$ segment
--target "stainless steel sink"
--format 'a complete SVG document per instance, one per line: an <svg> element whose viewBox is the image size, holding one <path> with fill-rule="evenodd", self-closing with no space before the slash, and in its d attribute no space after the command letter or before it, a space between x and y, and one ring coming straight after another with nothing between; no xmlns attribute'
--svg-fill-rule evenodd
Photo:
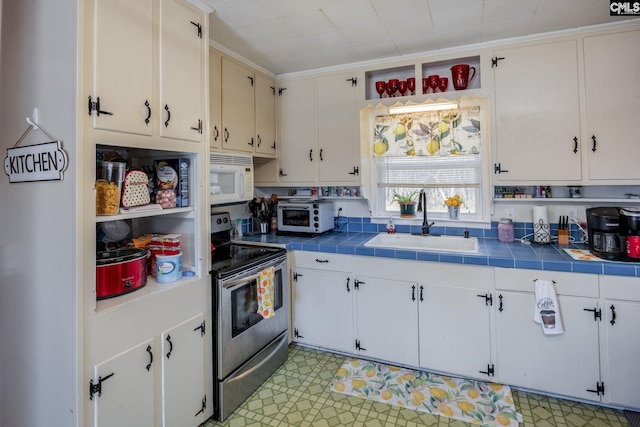
<svg viewBox="0 0 640 427"><path fill-rule="evenodd" d="M365 243L364 246L371 247L429 251L473 254L478 253L478 240L475 236L467 238L459 236L440 236L430 235L394 234L380 233Z"/></svg>

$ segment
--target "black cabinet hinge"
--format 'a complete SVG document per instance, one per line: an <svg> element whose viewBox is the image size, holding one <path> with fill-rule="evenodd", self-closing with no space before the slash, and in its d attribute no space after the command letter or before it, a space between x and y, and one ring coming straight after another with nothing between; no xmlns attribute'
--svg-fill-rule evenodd
<svg viewBox="0 0 640 427"><path fill-rule="evenodd" d="M485 294L477 295L478 297L486 299L485 300L485 305L488 306L492 306L492 294L490 293Z"/></svg>
<svg viewBox="0 0 640 427"><path fill-rule="evenodd" d="M593 312L594 317L594 321L602 320L602 313L601 309L595 308L591 309L585 308L582 310Z"/></svg>
<svg viewBox="0 0 640 427"><path fill-rule="evenodd" d="M495 164L494 165L494 174L506 173L510 172L508 170L504 169L501 168L501 164L499 163Z"/></svg>
<svg viewBox="0 0 640 427"><path fill-rule="evenodd" d="M350 81L352 85L353 86L357 86L357 78L348 78L350 79L346 79L346 81Z"/></svg>
<svg viewBox="0 0 640 427"><path fill-rule="evenodd" d="M113 113L112 112L104 111L100 109L100 97L96 97L96 101L94 102L93 103L92 98L90 95L88 98L88 114L91 115L93 111L96 111L96 115L99 117L101 114L106 115L113 115Z"/></svg>
<svg viewBox="0 0 640 427"><path fill-rule="evenodd" d="M295 271L293 275L293 279L296 283L298 281L298 277L303 277L303 275L296 272Z"/></svg>
<svg viewBox="0 0 640 427"><path fill-rule="evenodd" d="M485 374L485 375L493 377L495 372L495 369L494 364L488 364L487 366L487 370L485 371L479 371L479 373Z"/></svg>
<svg viewBox="0 0 640 427"><path fill-rule="evenodd" d="M498 62L499 60L503 60L506 58L502 57L495 57L491 58L491 60L492 63L491 66L493 68L498 66Z"/></svg>
<svg viewBox="0 0 640 427"><path fill-rule="evenodd" d="M363 351L367 351L365 347L364 349L361 345L359 340L355 340L355 344L356 350Z"/></svg>
<svg viewBox="0 0 640 427"><path fill-rule="evenodd" d="M587 392L595 393L598 395L604 395L605 393L605 389L604 382L596 382L596 388L595 390L591 389L586 389Z"/></svg>
<svg viewBox="0 0 640 427"><path fill-rule="evenodd" d="M304 337L300 335L298 329L296 328L294 328L294 337L297 338L304 338Z"/></svg>
<svg viewBox="0 0 640 427"><path fill-rule="evenodd" d="M201 337L205 335L205 321L201 321L203 322L197 327L193 329L194 332L198 330L202 331L200 333Z"/></svg>
<svg viewBox="0 0 640 427"><path fill-rule="evenodd" d="M102 383L108 379L114 376L114 373L112 373L104 377L99 376L97 383L94 384L93 379L90 380L89 385L89 396L90 400L92 400L94 395L97 393L99 397L101 395L102 387Z"/></svg>
<svg viewBox="0 0 640 427"><path fill-rule="evenodd" d="M357 290L359 290L359 285L361 284L365 284L365 282L355 279L354 282L354 288Z"/></svg>
<svg viewBox="0 0 640 427"><path fill-rule="evenodd" d="M202 38L202 25L199 23L195 23L197 22L190 21L195 27L196 25L197 30L197 34L199 38Z"/></svg>
<svg viewBox="0 0 640 427"><path fill-rule="evenodd" d="M206 409L207 405L207 401L206 394L202 399L201 408L194 416L196 417L203 413Z"/></svg>
<svg viewBox="0 0 640 427"><path fill-rule="evenodd" d="M200 134L204 133L203 132L203 125L202 120L198 119L198 125L195 127L191 127L192 130L196 131Z"/></svg>
<svg viewBox="0 0 640 427"><path fill-rule="evenodd" d="M356 176L360 175L359 174L359 168L358 166L354 166L353 169L353 171L348 173L349 174Z"/></svg>
<svg viewBox="0 0 640 427"><path fill-rule="evenodd" d="M282 96L284 90L285 92L286 88L279 88L278 91L278 95L281 96Z"/></svg>

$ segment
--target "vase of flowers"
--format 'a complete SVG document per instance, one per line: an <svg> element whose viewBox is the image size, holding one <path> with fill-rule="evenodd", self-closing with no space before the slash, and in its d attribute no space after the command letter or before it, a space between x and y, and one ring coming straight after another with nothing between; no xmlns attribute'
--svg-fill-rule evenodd
<svg viewBox="0 0 640 427"><path fill-rule="evenodd" d="M461 198L457 193L453 196L445 199L444 204L447 208L450 219L454 220L458 220L460 212L460 207L463 203Z"/></svg>

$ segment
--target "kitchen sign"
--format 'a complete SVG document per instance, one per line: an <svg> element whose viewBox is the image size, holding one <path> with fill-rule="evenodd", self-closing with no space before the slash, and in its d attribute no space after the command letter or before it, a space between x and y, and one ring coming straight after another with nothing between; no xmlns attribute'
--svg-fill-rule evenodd
<svg viewBox="0 0 640 427"><path fill-rule="evenodd" d="M4 160L4 171L8 175L10 183L25 182L48 181L59 181L63 179L63 173L66 169L68 165L68 158L66 154L63 150L60 141L54 141L22 147L16 147L7 149L7 156Z"/></svg>

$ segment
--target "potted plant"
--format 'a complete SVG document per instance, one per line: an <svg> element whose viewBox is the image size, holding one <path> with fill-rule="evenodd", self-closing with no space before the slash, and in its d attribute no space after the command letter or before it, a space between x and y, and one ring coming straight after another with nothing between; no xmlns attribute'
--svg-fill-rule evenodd
<svg viewBox="0 0 640 427"><path fill-rule="evenodd" d="M445 199L444 204L447 208L449 214L449 218L455 220L459 220L459 215L460 207L463 203L461 198L457 193L453 196Z"/></svg>
<svg viewBox="0 0 640 427"><path fill-rule="evenodd" d="M394 192L393 200L399 204L400 208L400 217L416 217L416 202L415 197L419 194L419 190L415 190L412 192L407 194L403 194L396 192Z"/></svg>

